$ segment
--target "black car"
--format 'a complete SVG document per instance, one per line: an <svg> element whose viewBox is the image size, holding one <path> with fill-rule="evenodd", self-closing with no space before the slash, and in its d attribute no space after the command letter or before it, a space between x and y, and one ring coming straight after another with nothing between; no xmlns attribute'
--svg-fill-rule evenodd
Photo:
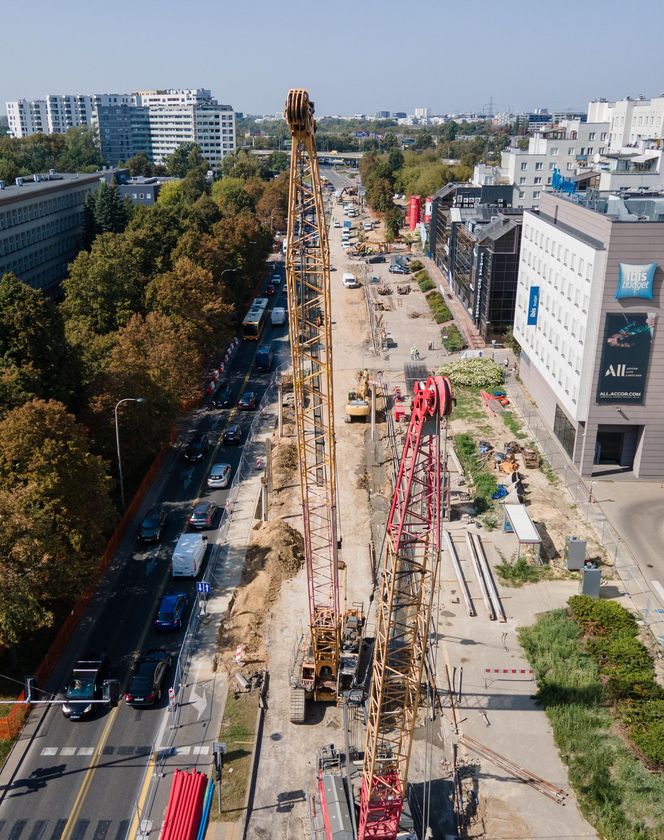
<svg viewBox="0 0 664 840"><path fill-rule="evenodd" d="M210 405L215 408L226 408L231 406L233 401L231 388L226 384L218 384L210 398Z"/></svg>
<svg viewBox="0 0 664 840"><path fill-rule="evenodd" d="M188 601L186 593L182 592L177 592L164 595L161 600L154 625L157 630L177 630L181 629L186 611Z"/></svg>
<svg viewBox="0 0 664 840"><path fill-rule="evenodd" d="M245 391L240 397L237 404L237 408L241 410L255 410L257 405L257 397L255 393L251 391Z"/></svg>
<svg viewBox="0 0 664 840"><path fill-rule="evenodd" d="M165 510L162 506L155 506L147 512L141 524L138 536L139 542L148 543L158 542L161 540L162 532L167 520L167 514Z"/></svg>
<svg viewBox="0 0 664 840"><path fill-rule="evenodd" d="M195 507L187 522L190 527L198 530L212 528L217 506L214 502L199 502Z"/></svg>
<svg viewBox="0 0 664 840"><path fill-rule="evenodd" d="M133 668L125 696L125 702L135 707L152 706L161 698L163 681L172 661L171 654L164 650L150 650L138 659Z"/></svg>
<svg viewBox="0 0 664 840"><path fill-rule="evenodd" d="M225 429L223 436L223 443L238 444L242 442L242 428L237 424L232 424Z"/></svg>
<svg viewBox="0 0 664 840"><path fill-rule="evenodd" d="M389 268L389 273L403 275L407 275L410 273L408 269L403 266L399 264L391 264Z"/></svg>
<svg viewBox="0 0 664 840"><path fill-rule="evenodd" d="M196 462L202 460L208 450L209 445L207 435L199 433L192 438L184 453L185 460Z"/></svg>
<svg viewBox="0 0 664 840"><path fill-rule="evenodd" d="M372 255L367 258L366 261L369 264L385 263L387 258L383 255Z"/></svg>
<svg viewBox="0 0 664 840"><path fill-rule="evenodd" d="M94 714L95 707L101 705L89 701L102 699L104 681L108 678L110 666L108 658L105 654L95 653L87 653L79 659L73 669L71 676L65 689L65 702L62 706L62 713L71 720L78 720Z"/></svg>

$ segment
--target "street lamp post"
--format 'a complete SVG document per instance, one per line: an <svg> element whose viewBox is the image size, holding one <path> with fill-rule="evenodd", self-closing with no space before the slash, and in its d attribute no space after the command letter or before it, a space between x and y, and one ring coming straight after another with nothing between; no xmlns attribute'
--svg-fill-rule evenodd
<svg viewBox="0 0 664 840"><path fill-rule="evenodd" d="M239 270L235 267L233 268L223 269L220 275L220 282L223 278L224 274L229 273L237 272Z"/></svg>
<svg viewBox="0 0 664 840"><path fill-rule="evenodd" d="M121 503L122 512L125 512L125 503L122 468L118 418L118 409L121 404L128 402L134 402L142 405L145 401L145 398L140 397L138 398L124 398L118 401L114 408L115 427L118 464L118 469Z"/></svg>

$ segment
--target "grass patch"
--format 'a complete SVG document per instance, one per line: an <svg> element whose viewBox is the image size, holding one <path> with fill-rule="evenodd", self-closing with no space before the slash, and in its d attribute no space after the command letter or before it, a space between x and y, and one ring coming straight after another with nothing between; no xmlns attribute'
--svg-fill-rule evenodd
<svg viewBox="0 0 664 840"><path fill-rule="evenodd" d="M443 346L450 352L454 352L462 350L466 347L465 339L455 324L450 324L441 331L441 337Z"/></svg>
<svg viewBox="0 0 664 840"><path fill-rule="evenodd" d="M219 741L226 744L226 750L221 787L222 815L219 814L216 794L213 798L210 820L233 822L240 820L243 816L250 779L253 756L253 745L255 737L259 695L258 690L248 693L236 694L230 689L227 699L219 735Z"/></svg>
<svg viewBox="0 0 664 840"><path fill-rule="evenodd" d="M510 411L505 411L500 414L506 426L517 439L523 439L528 436L523 432L521 423L515 415Z"/></svg>
<svg viewBox="0 0 664 840"><path fill-rule="evenodd" d="M456 404L452 417L453 420L480 421L485 420L485 414L479 394L479 389L467 387L457 387L454 392Z"/></svg>
<svg viewBox="0 0 664 840"><path fill-rule="evenodd" d="M581 626L564 610L557 610L541 617L534 626L518 630L520 639L535 673L538 684L538 698L546 710L562 757L568 766L570 781L576 793L582 813L606 840L659 840L664 834L664 775L651 772L629 749L621 738L613 734L615 718L607 704L601 670L583 640ZM601 605L611 602L593 601Z"/></svg>
<svg viewBox="0 0 664 840"><path fill-rule="evenodd" d="M498 549L502 562L496 565L495 570L501 582L506 586L514 587L518 588L527 583L536 583L545 578L550 577L550 569L545 566L538 566L530 564L524 555L518 557L514 553L509 561Z"/></svg>
<svg viewBox="0 0 664 840"><path fill-rule="evenodd" d="M454 441L455 449L465 473L472 479L474 490L474 505L477 512L482 513L489 510L492 506L492 495L497 489L497 483L495 478L485 467L479 459L477 447L473 436L467 433L455 434Z"/></svg>
<svg viewBox="0 0 664 840"><path fill-rule="evenodd" d="M551 484L555 486L559 484L559 480L557 475L553 471L551 465L548 460L544 458L540 458L540 465L539 469L545 476L549 482Z"/></svg>

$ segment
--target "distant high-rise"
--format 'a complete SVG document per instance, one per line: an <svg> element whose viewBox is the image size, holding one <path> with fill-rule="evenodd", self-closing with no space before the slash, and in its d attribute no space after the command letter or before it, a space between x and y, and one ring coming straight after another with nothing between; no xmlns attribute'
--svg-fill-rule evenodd
<svg viewBox="0 0 664 840"><path fill-rule="evenodd" d="M376 119L389 119L390 117L390 111L386 111L382 110L384 111L379 111L375 114Z"/></svg>
<svg viewBox="0 0 664 840"><path fill-rule="evenodd" d="M416 119L420 119L424 120L428 119L429 115L429 107L419 107L415 109L414 115Z"/></svg>
<svg viewBox="0 0 664 840"><path fill-rule="evenodd" d="M208 88L189 89L140 90L132 94L50 95L43 100L19 100L7 103L10 136L25 137L35 133L63 133L73 126L97 127L103 156L106 162L114 165L142 152L153 163L162 163L180 143L191 142L199 146L201 153L212 167L217 167L225 155L235 151L235 115L232 106L219 104Z"/></svg>

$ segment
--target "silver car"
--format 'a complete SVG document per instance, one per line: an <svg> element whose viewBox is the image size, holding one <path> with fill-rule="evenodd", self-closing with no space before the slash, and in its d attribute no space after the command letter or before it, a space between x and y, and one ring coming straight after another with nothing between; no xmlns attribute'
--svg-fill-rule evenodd
<svg viewBox="0 0 664 840"><path fill-rule="evenodd" d="M231 465L227 463L220 463L212 466L207 481L208 488L226 488L228 485L230 480L232 469Z"/></svg>

